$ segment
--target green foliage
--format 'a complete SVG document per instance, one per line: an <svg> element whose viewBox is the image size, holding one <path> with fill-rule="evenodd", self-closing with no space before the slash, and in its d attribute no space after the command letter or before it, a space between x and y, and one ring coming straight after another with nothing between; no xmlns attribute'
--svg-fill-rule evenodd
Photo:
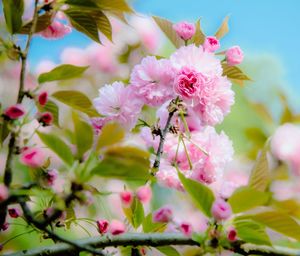
<svg viewBox="0 0 300 256"><path fill-rule="evenodd" d="M143 222L145 216L144 215L144 209L142 203L136 198L135 197L130 207L123 207L123 211L128 220L135 229L137 229Z"/></svg>
<svg viewBox="0 0 300 256"><path fill-rule="evenodd" d="M69 146L61 139L56 135L52 133L53 134L49 134L38 132L37 133L37 134L44 144L61 158L64 162L70 166L73 164L74 160L74 158L71 150Z"/></svg>
<svg viewBox="0 0 300 256"><path fill-rule="evenodd" d="M121 125L117 123L108 123L102 128L101 133L99 137L96 149L98 150L104 147L110 146L117 143L122 141L125 136L125 132Z"/></svg>
<svg viewBox="0 0 300 256"><path fill-rule="evenodd" d="M2 1L3 7L3 11L6 23L7 28L10 33L13 34L18 33L22 26L22 17L24 10L24 1L22 0L4 0Z"/></svg>
<svg viewBox="0 0 300 256"><path fill-rule="evenodd" d="M120 147L112 147L107 150L103 155L103 159L92 171L93 174L103 177L109 178L113 178L129 180L146 180L150 178L149 167L150 169L149 153L143 150L136 148L128 146L122 146Z"/></svg>
<svg viewBox="0 0 300 256"><path fill-rule="evenodd" d="M155 248L163 254L167 256L180 256L179 252L173 247L171 246L160 246Z"/></svg>
<svg viewBox="0 0 300 256"><path fill-rule="evenodd" d="M226 35L229 31L228 23L229 17L230 16L226 16L221 25L215 34L215 37L218 39L220 39Z"/></svg>
<svg viewBox="0 0 300 256"><path fill-rule="evenodd" d="M91 14L95 20L97 24L99 30L111 41L112 41L112 29L111 24L109 20L106 15L102 12L100 11L96 11L98 12L92 12Z"/></svg>
<svg viewBox="0 0 300 256"><path fill-rule="evenodd" d="M47 12L39 16L38 17L36 27L34 32L36 33L40 32L44 30L50 25L51 25L52 19L54 14L51 12ZM30 21L22 26L22 27L18 33L21 34L29 34L31 29L33 25L33 21Z"/></svg>
<svg viewBox="0 0 300 256"><path fill-rule="evenodd" d="M65 80L74 78L80 76L85 72L88 67L81 67L68 64L63 64L46 73L40 74L38 78L38 82L41 84L42 83L54 81Z"/></svg>
<svg viewBox="0 0 300 256"><path fill-rule="evenodd" d="M1 117L0 119L0 148L1 148L4 141L7 137L9 135L9 131L8 124L9 123L5 122L4 121Z"/></svg>
<svg viewBox="0 0 300 256"><path fill-rule="evenodd" d="M204 43L206 35L205 37L205 35L202 31L201 29L200 20L198 20L195 25L196 30L194 35L192 39L191 38L191 42L195 44L197 46L202 45Z"/></svg>
<svg viewBox="0 0 300 256"><path fill-rule="evenodd" d="M234 225L236 229L238 237L244 241L249 243L261 245L270 245L271 247L271 243L269 237L266 232L264 226L254 221L250 220L240 220L236 219L235 221L234 219Z"/></svg>
<svg viewBox="0 0 300 256"><path fill-rule="evenodd" d="M57 126L59 126L59 109L57 105L57 104L50 100L48 100L46 104L44 105L46 106L41 106L39 105L37 106L39 111L42 112L48 112L52 113L53 117L53 123Z"/></svg>
<svg viewBox="0 0 300 256"><path fill-rule="evenodd" d="M244 81L251 81L251 80L248 76L244 74L242 70L236 66L231 66L226 63L222 63L223 73L223 75L228 77L233 82L237 83L243 87Z"/></svg>
<svg viewBox="0 0 300 256"><path fill-rule="evenodd" d="M93 106L92 103L88 97L84 94L78 91L68 90L64 91L58 91L52 94L52 97L69 106L74 109L78 110L86 114L91 117L97 117L101 116L99 114Z"/></svg>
<svg viewBox="0 0 300 256"><path fill-rule="evenodd" d="M75 143L77 147L77 157L81 160L85 152L91 148L93 144L93 140L94 136L93 129L90 124L89 124L81 119L74 111L72 117L73 118L74 130L75 139Z"/></svg>
<svg viewBox="0 0 300 256"><path fill-rule="evenodd" d="M246 211L255 207L263 205L267 203L270 197L270 195L271 194L260 191L254 189L250 187L241 187L236 190L235 191L229 199L228 201L231 206L234 213L239 213L245 211Z"/></svg>
<svg viewBox="0 0 300 256"><path fill-rule="evenodd" d="M151 213L149 213L144 219L142 224L143 228L143 232L147 233L156 232L162 232L166 229L167 225L166 223L159 223L153 222L153 217Z"/></svg>
<svg viewBox="0 0 300 256"><path fill-rule="evenodd" d="M206 186L194 180L186 178L185 177L180 171L178 171L178 175L186 191L191 197L196 207L202 211L206 216L211 217L211 208L214 201L215 200L213 192Z"/></svg>
<svg viewBox="0 0 300 256"><path fill-rule="evenodd" d="M156 23L163 32L176 48L179 48L184 45L184 41L179 37L173 28L173 23L168 20L155 16L153 16L153 18Z"/></svg>

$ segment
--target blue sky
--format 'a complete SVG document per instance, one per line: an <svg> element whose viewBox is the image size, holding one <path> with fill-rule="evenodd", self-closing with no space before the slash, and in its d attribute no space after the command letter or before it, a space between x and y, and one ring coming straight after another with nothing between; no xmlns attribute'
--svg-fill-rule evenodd
<svg viewBox="0 0 300 256"><path fill-rule="evenodd" d="M291 86L300 90L298 83L300 80L300 67L299 63L300 51L300 0L217 0L213 1L203 0L134 0L134 7L136 11L148 15L155 15L165 17L173 21L187 20L194 21L198 18L201 18L202 26L207 35L213 34L225 16L230 14L230 32L221 42L224 47L230 46L232 44L238 44L245 50L246 54L270 54L275 56L282 63L285 68L285 79ZM60 51L67 45L83 47L90 43L89 39L76 33L73 33L62 40L52 41L46 41L41 38L36 38L32 44L36 51L29 57L33 65L42 59L47 58L47 59L57 61Z"/></svg>

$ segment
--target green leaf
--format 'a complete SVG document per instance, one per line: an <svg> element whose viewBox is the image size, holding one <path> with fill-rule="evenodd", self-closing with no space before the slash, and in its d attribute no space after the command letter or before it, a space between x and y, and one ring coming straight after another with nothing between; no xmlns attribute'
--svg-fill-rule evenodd
<svg viewBox="0 0 300 256"><path fill-rule="evenodd" d="M254 221L250 220L234 220L234 225L236 229L238 237L245 242L260 245L270 245L271 247L271 242L268 235L267 234L264 226Z"/></svg>
<svg viewBox="0 0 300 256"><path fill-rule="evenodd" d="M215 200L213 192L206 186L194 180L186 178L179 170L178 173L179 178L188 194L190 195L196 207L202 211L206 216L211 217L211 208L214 201Z"/></svg>
<svg viewBox="0 0 300 256"><path fill-rule="evenodd" d="M136 229L143 223L144 217L144 210L143 206L140 201L136 198L135 197L130 207L123 207L123 209L124 213L128 220L135 229Z"/></svg>
<svg viewBox="0 0 300 256"><path fill-rule="evenodd" d="M68 90L64 91L58 91L52 94L52 97L69 106L86 114L91 117L99 117L100 115L97 111L93 106L92 103L88 97L84 94L78 91Z"/></svg>
<svg viewBox="0 0 300 256"><path fill-rule="evenodd" d="M4 141L7 137L8 136L10 131L8 127L8 123L6 122L1 118L0 121L1 121L0 124L0 148L1 148Z"/></svg>
<svg viewBox="0 0 300 256"><path fill-rule="evenodd" d="M266 226L274 230L287 236L295 239L299 241L300 241L300 227L298 223L291 217L285 213L280 211L273 210L269 210L269 211L262 212L254 215L247 215L242 217L245 218L249 218Z"/></svg>
<svg viewBox="0 0 300 256"><path fill-rule="evenodd" d="M257 159L253 169L251 172L248 185L253 188L259 191L265 191L270 181L270 172L268 164L267 155L267 150L265 147L261 152Z"/></svg>
<svg viewBox="0 0 300 256"><path fill-rule="evenodd" d="M125 136L125 132L121 125L117 123L107 123L102 129L98 141L96 149L98 150L104 147L110 146L117 143L122 141Z"/></svg>
<svg viewBox="0 0 300 256"><path fill-rule="evenodd" d="M151 213L149 213L143 220L142 227L143 225L143 231L144 233L159 232L164 232L167 226L167 224L165 223L161 223L153 222L153 217Z"/></svg>
<svg viewBox="0 0 300 256"><path fill-rule="evenodd" d="M46 104L44 105L46 106L42 106L38 105L38 108L40 112L48 112L52 113L53 117L53 123L58 126L59 126L59 109L57 105L57 104L50 100L48 100Z"/></svg>
<svg viewBox="0 0 300 256"><path fill-rule="evenodd" d="M150 178L149 168L150 170L149 152L136 148L128 146L123 146L121 147L112 147L107 150L104 155L102 161L91 171L96 175L103 177L130 180L146 180Z"/></svg>
<svg viewBox="0 0 300 256"><path fill-rule="evenodd" d="M77 148L77 155L79 159L82 159L84 153L92 147L93 143L94 134L93 129L90 124L89 124L81 119L74 111L72 115L74 125L75 141Z"/></svg>
<svg viewBox="0 0 300 256"><path fill-rule="evenodd" d="M248 187L241 187L236 190L235 191L229 199L228 201L231 206L234 213L238 213L241 212L246 211L255 207L263 205L267 203L270 197L271 196L267 193L255 190L255 189Z"/></svg>
<svg viewBox="0 0 300 256"><path fill-rule="evenodd" d="M37 133L39 137L45 145L60 157L64 162L70 166L73 164L74 160L74 158L71 150L69 146L61 139L56 135L54 134L49 134L38 132Z"/></svg>
<svg viewBox="0 0 300 256"><path fill-rule="evenodd" d="M99 7L104 10L109 11L125 12L132 13L133 11L131 7L127 4L126 0L97 0L96 2L98 6Z"/></svg>
<svg viewBox="0 0 300 256"><path fill-rule="evenodd" d="M168 20L155 16L153 16L153 18L156 23L164 33L167 37L173 44L176 48L179 48L184 45L184 41L179 37L173 28L173 23Z"/></svg>
<svg viewBox="0 0 300 256"><path fill-rule="evenodd" d="M246 81L251 81L251 80L248 76L244 74L242 70L236 66L231 66L226 63L222 63L223 73L224 76L226 76L234 82L239 83L237 84L243 85L243 82Z"/></svg>
<svg viewBox="0 0 300 256"><path fill-rule="evenodd" d="M220 39L226 35L229 31L228 23L229 17L230 16L226 16L218 30L215 34L215 35L217 39Z"/></svg>
<svg viewBox="0 0 300 256"><path fill-rule="evenodd" d="M112 40L112 29L111 24L108 18L103 12L99 11L95 12L92 12L91 15L93 16L97 23L98 28L111 42Z"/></svg>
<svg viewBox="0 0 300 256"><path fill-rule="evenodd" d="M50 25L51 25L54 14L53 12L47 12L39 16L37 22L36 27L34 32L36 33L40 32L44 30ZM19 34L29 34L33 23L34 22L30 21L22 26L21 31L20 29Z"/></svg>
<svg viewBox="0 0 300 256"><path fill-rule="evenodd" d="M202 45L204 43L205 39L205 35L202 31L201 28L200 21L199 19L196 23L196 29L195 34L191 40L193 44L194 43L197 46Z"/></svg>
<svg viewBox="0 0 300 256"><path fill-rule="evenodd" d="M64 64L62 65L61 65L48 72L40 74L38 78L38 82L41 84L42 83L54 81L65 80L74 78L80 76L85 72L88 67L89 66L81 67L68 64Z"/></svg>
<svg viewBox="0 0 300 256"><path fill-rule="evenodd" d="M155 248L162 253L167 256L180 256L179 252L173 247L171 246L160 246Z"/></svg>
<svg viewBox="0 0 300 256"><path fill-rule="evenodd" d="M96 21L93 16L88 13L89 12L84 12L80 10L73 8L71 8L64 11L64 12L68 17L73 27L80 32L84 33L87 36L93 40L99 43L100 43L100 41L98 31L98 26Z"/></svg>
<svg viewBox="0 0 300 256"><path fill-rule="evenodd" d="M2 1L3 7L3 11L6 23L7 28L10 33L13 34L17 33L21 28L22 26L22 16L24 12L24 1L22 0L4 0Z"/></svg>

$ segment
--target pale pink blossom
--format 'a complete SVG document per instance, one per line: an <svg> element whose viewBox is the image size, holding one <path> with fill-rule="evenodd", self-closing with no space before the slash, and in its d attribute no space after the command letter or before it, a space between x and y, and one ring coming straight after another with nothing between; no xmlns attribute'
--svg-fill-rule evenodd
<svg viewBox="0 0 300 256"><path fill-rule="evenodd" d="M166 223L171 221L173 217L173 213L172 209L168 206L165 206L159 209L154 212L153 213L153 222L157 222Z"/></svg>
<svg viewBox="0 0 300 256"><path fill-rule="evenodd" d="M13 119L11 120L17 119L21 117L25 114L25 110L23 106L21 104L17 104L12 106L11 106L4 110L4 115L10 119Z"/></svg>
<svg viewBox="0 0 300 256"><path fill-rule="evenodd" d="M23 164L33 168L37 168L41 167L44 163L46 159L44 154L42 150L38 148L29 148L22 152L21 157L20 159Z"/></svg>
<svg viewBox="0 0 300 256"><path fill-rule="evenodd" d="M243 61L244 57L244 56L243 52L239 46L234 46L230 48L226 51L226 58L228 65L232 65L231 66L239 64Z"/></svg>
<svg viewBox="0 0 300 256"><path fill-rule="evenodd" d="M173 25L173 29L175 30L179 37L180 37L184 40L188 40L192 38L195 33L196 29L194 24L184 21L182 22L180 22Z"/></svg>
<svg viewBox="0 0 300 256"><path fill-rule="evenodd" d="M125 190L127 191L123 191L120 193L120 197L122 204L126 207L130 207L131 203L132 204L134 197L133 193L131 191Z"/></svg>
<svg viewBox="0 0 300 256"><path fill-rule="evenodd" d="M106 85L99 89L99 97L95 98L93 102L95 107L100 114L104 115L112 120L122 124L125 128L130 130L135 124L140 113L141 109L141 102L133 96L133 90L129 87L125 87L122 82L115 82L111 85Z"/></svg>
<svg viewBox="0 0 300 256"><path fill-rule="evenodd" d="M104 234L108 232L109 226L109 222L106 220L104 219L100 219L102 220L98 220L96 223L98 228L98 230L100 234Z"/></svg>
<svg viewBox="0 0 300 256"><path fill-rule="evenodd" d="M118 220L112 220L109 226L109 230L112 235L118 235L124 233L126 229L124 223Z"/></svg>
<svg viewBox="0 0 300 256"><path fill-rule="evenodd" d="M151 200L152 196L152 192L151 188L147 185L139 187L136 193L138 200L142 202L143 203L147 203Z"/></svg>
<svg viewBox="0 0 300 256"><path fill-rule="evenodd" d="M214 36L207 36L205 40L203 46L204 50L209 52L213 52L217 51L220 47L220 43L218 39Z"/></svg>
<svg viewBox="0 0 300 256"><path fill-rule="evenodd" d="M10 217L13 218L17 218L21 216L22 214L21 210L18 208L9 208L8 211Z"/></svg>
<svg viewBox="0 0 300 256"><path fill-rule="evenodd" d="M169 60L163 59L158 60L153 56L148 56L141 61L141 64L135 66L131 74L130 81L131 85L134 89L135 94L146 104L152 106L159 106L168 100L172 99L174 97L174 93L172 89L174 78L174 73Z"/></svg>
<svg viewBox="0 0 300 256"><path fill-rule="evenodd" d="M53 21L51 25L50 25L44 30L40 32L40 35L45 38L50 39L58 39L63 37L68 34L72 31L71 27L62 23L57 21Z"/></svg>
<svg viewBox="0 0 300 256"><path fill-rule="evenodd" d="M0 202L1 202L7 199L9 195L9 194L8 190L6 186L2 184L0 184Z"/></svg>
<svg viewBox="0 0 300 256"><path fill-rule="evenodd" d="M219 198L214 201L214 202L211 209L211 212L214 218L219 221L223 220L227 220L232 214L232 210L230 205L224 200L220 198Z"/></svg>
<svg viewBox="0 0 300 256"><path fill-rule="evenodd" d="M41 106L45 106L48 100L48 92L46 91L41 92L38 96L38 101Z"/></svg>
<svg viewBox="0 0 300 256"><path fill-rule="evenodd" d="M183 234L189 237L192 235L193 229L191 224L186 222L182 222L180 225L180 229Z"/></svg>
<svg viewBox="0 0 300 256"><path fill-rule="evenodd" d="M70 64L78 66L87 66L90 64L86 50L74 47L66 47L62 52L60 56L60 59L62 63L66 64Z"/></svg>

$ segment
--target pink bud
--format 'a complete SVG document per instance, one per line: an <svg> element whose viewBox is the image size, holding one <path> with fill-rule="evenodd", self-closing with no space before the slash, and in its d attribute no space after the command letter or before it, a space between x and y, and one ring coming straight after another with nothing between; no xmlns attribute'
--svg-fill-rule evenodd
<svg viewBox="0 0 300 256"><path fill-rule="evenodd" d="M110 224L110 232L112 235L116 235L121 234L125 232L125 226L121 221L117 220L112 220Z"/></svg>
<svg viewBox="0 0 300 256"><path fill-rule="evenodd" d="M214 36L208 36L208 38L207 36L203 45L204 50L208 52L214 52L220 48L220 44L218 39Z"/></svg>
<svg viewBox="0 0 300 256"><path fill-rule="evenodd" d="M58 175L58 171L55 169L51 169L53 170L49 170L46 174L46 181L48 186L53 186L56 179L57 179Z"/></svg>
<svg viewBox="0 0 300 256"><path fill-rule="evenodd" d="M97 223L98 230L100 234L104 234L107 233L109 225L109 222L107 220L103 219L101 220L99 220L95 223Z"/></svg>
<svg viewBox="0 0 300 256"><path fill-rule="evenodd" d="M4 112L4 115L10 119L15 120L13 119L17 119L21 117L25 114L25 111L22 105L18 104L8 107Z"/></svg>
<svg viewBox="0 0 300 256"><path fill-rule="evenodd" d="M212 206L211 211L212 214L215 219L219 221L221 220L225 220L229 218L231 216L232 212L231 206L224 200L220 198L219 198L217 199L216 199Z"/></svg>
<svg viewBox="0 0 300 256"><path fill-rule="evenodd" d="M48 100L48 92L44 91L45 92L41 92L38 97L38 101L41 106L45 106Z"/></svg>
<svg viewBox="0 0 300 256"><path fill-rule="evenodd" d="M195 33L196 29L194 24L193 23L189 23L185 21L184 21L173 25L173 29L175 30L179 37L180 37L184 40L188 40L192 38Z"/></svg>
<svg viewBox="0 0 300 256"><path fill-rule="evenodd" d="M43 126L47 126L52 124L53 120L53 114L50 112L45 112L41 114L40 113L40 117L38 119L39 122L43 124Z"/></svg>
<svg viewBox="0 0 300 256"><path fill-rule="evenodd" d="M43 152L40 149L36 148L30 148L21 153L21 162L26 165L33 168L38 168L42 166L44 164L45 160L45 156Z"/></svg>
<svg viewBox="0 0 300 256"><path fill-rule="evenodd" d="M167 206L166 206L159 209L153 213L153 222L159 222L166 223L172 220L173 216L173 212L171 208Z"/></svg>
<svg viewBox="0 0 300 256"><path fill-rule="evenodd" d="M2 229L2 231L6 231L9 227L9 225L6 221L0 228L0 232Z"/></svg>
<svg viewBox="0 0 300 256"><path fill-rule="evenodd" d="M2 184L0 184L0 202L1 202L7 199L9 195L9 194L8 190L6 186Z"/></svg>
<svg viewBox="0 0 300 256"><path fill-rule="evenodd" d="M21 216L22 214L20 209L16 208L11 208L7 210L9 211L8 212L11 218L17 218Z"/></svg>
<svg viewBox="0 0 300 256"><path fill-rule="evenodd" d="M233 242L237 240L237 233L235 229L236 228L230 227L227 231L227 239L231 242Z"/></svg>
<svg viewBox="0 0 300 256"><path fill-rule="evenodd" d="M40 35L45 38L50 39L58 39L63 37L68 34L72 31L71 27L62 23L57 21L53 21L51 25L50 25L44 30L40 32Z"/></svg>
<svg viewBox="0 0 300 256"><path fill-rule="evenodd" d="M120 198L122 203L125 207L129 207L132 204L133 200L133 193L130 191L122 191L120 194Z"/></svg>
<svg viewBox="0 0 300 256"><path fill-rule="evenodd" d="M142 186L138 188L137 193L137 198L143 203L147 203L151 200L152 196L152 192L151 188L147 185L143 186Z"/></svg>
<svg viewBox="0 0 300 256"><path fill-rule="evenodd" d="M193 231L192 228L192 227L189 223L185 222L182 222L180 226L180 229L183 234L187 236L191 236Z"/></svg>
<svg viewBox="0 0 300 256"><path fill-rule="evenodd" d="M230 48L226 51L226 58L228 65L232 66L235 65L239 64L243 61L244 57L244 56L243 52L239 46L234 46Z"/></svg>

